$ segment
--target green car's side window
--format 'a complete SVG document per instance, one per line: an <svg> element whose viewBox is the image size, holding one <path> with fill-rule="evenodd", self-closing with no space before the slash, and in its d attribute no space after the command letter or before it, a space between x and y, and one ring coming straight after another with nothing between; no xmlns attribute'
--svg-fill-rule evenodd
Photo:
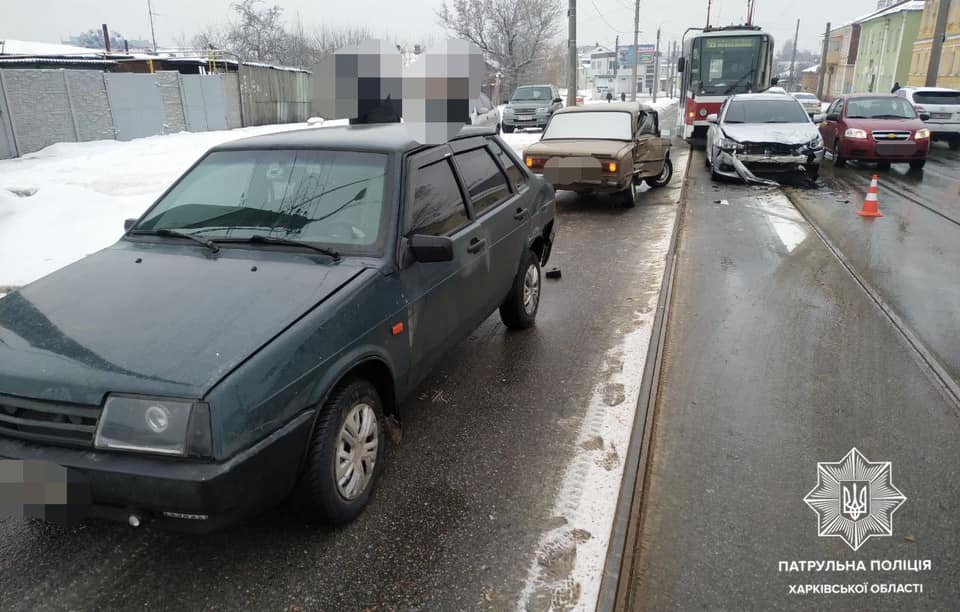
<svg viewBox="0 0 960 612"><path fill-rule="evenodd" d="M412 201L408 207L404 227L404 235L409 237L414 234L447 235L466 225L469 221L462 196L448 159L443 159L416 170L413 178Z"/></svg>

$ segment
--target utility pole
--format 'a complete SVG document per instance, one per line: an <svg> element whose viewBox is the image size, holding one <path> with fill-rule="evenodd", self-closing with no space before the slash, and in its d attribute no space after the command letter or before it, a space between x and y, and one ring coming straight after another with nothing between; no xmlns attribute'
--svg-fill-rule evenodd
<svg viewBox="0 0 960 612"><path fill-rule="evenodd" d="M708 27L710 26L711 6L711 0L708 0L707 5L707 9L706 22L705 26Z"/></svg>
<svg viewBox="0 0 960 612"><path fill-rule="evenodd" d="M790 67L790 84L793 90L797 92L796 81L796 76L795 69L798 41L800 20L797 19L791 62Z"/></svg>
<svg viewBox="0 0 960 612"><path fill-rule="evenodd" d="M567 82L567 106L575 106L577 102L577 83L578 63L576 33L576 0L569 0L568 11L568 40L569 66Z"/></svg>
<svg viewBox="0 0 960 612"><path fill-rule="evenodd" d="M615 36L614 57L614 94L615 98L619 93L618 88L619 56L619 35Z"/></svg>
<svg viewBox="0 0 960 612"><path fill-rule="evenodd" d="M949 9L951 2L944 0L939 0L938 5L937 19L931 45L930 59L926 75L925 86L930 87L936 86L940 65L940 60L942 52Z"/></svg>
<svg viewBox="0 0 960 612"><path fill-rule="evenodd" d="M634 38L633 39L632 57L631 86L631 101L636 101L637 87L637 69L638 55L637 51L639 31L639 14L640 0L635 0Z"/></svg>
<svg viewBox="0 0 960 612"><path fill-rule="evenodd" d="M657 100L657 96L660 84L660 50L661 30L658 26L657 33L656 46L654 62L654 83L652 91L652 100L654 104Z"/></svg>
<svg viewBox="0 0 960 612"><path fill-rule="evenodd" d="M157 46L154 27L154 19L153 21L154 14L152 10L151 0L147 0L150 25L151 32L152 38L154 55L157 53Z"/></svg>
<svg viewBox="0 0 960 612"><path fill-rule="evenodd" d="M826 64L830 38L831 24L827 22L823 41L819 74L817 92L817 99L823 99L824 88L826 75Z"/></svg>
<svg viewBox="0 0 960 612"><path fill-rule="evenodd" d="M104 39L105 49L106 53L111 53L111 44L109 32L107 24L102 24L102 31Z"/></svg>

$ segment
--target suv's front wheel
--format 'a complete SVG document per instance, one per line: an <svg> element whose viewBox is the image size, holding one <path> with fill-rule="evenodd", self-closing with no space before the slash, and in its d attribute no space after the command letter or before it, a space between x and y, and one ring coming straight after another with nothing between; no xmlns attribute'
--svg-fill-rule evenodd
<svg viewBox="0 0 960 612"><path fill-rule="evenodd" d="M385 443L382 402L376 387L366 379L356 378L339 384L318 414L304 469L295 493L298 508L307 519L334 524L347 522L357 517L369 501L376 478L382 468Z"/></svg>
<svg viewBox="0 0 960 612"><path fill-rule="evenodd" d="M506 326L511 329L526 329L533 326L538 311L541 291L541 271L539 259L533 251L526 250L522 261L509 294L499 310L501 319Z"/></svg>

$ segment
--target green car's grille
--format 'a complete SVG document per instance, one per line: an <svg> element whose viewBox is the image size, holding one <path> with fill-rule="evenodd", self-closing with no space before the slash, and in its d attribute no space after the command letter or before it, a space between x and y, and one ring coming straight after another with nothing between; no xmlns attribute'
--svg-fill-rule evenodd
<svg viewBox="0 0 960 612"><path fill-rule="evenodd" d="M86 447L92 447L97 424L101 409L98 407L31 400L0 395L0 436L53 444Z"/></svg>

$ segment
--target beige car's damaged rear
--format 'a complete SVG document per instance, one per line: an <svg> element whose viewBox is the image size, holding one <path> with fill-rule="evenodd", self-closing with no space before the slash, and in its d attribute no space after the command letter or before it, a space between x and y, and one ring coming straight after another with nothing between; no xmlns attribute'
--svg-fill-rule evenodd
<svg viewBox="0 0 960 612"><path fill-rule="evenodd" d="M533 171L539 173L556 188L583 193L605 193L618 194L628 206L635 203L634 186L645 180L651 187L659 187L668 183L672 175L672 164L669 158L670 140L661 137L658 113L651 107L637 103L618 103L565 108L556 112L545 129L541 140L524 151L524 163Z"/></svg>

